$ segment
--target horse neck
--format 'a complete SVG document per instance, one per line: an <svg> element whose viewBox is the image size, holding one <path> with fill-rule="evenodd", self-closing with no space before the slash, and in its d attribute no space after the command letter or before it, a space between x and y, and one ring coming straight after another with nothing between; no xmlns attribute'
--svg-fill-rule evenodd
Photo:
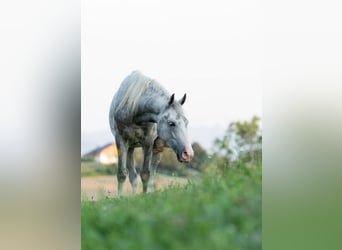
<svg viewBox="0 0 342 250"><path fill-rule="evenodd" d="M139 102L136 115L135 116L135 122L139 123L146 122L153 122L157 123L159 114L164 110L168 102L168 97L165 95L161 95L160 93L156 93L143 97L141 101Z"/></svg>

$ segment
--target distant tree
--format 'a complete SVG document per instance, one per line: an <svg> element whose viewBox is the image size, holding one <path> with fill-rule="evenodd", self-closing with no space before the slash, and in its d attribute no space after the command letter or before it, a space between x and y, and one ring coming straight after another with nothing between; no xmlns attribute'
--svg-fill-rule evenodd
<svg viewBox="0 0 342 250"><path fill-rule="evenodd" d="M260 118L254 115L250 122L246 121L242 122L238 121L234 123L236 127L236 133L244 140L248 143L252 142L253 140L256 136L259 130L259 126L258 123L260 120Z"/></svg>
<svg viewBox="0 0 342 250"><path fill-rule="evenodd" d="M171 148L164 148L161 158L161 160L157 170L164 171L164 172L173 173L173 174L178 173L178 175L181 170L182 172L182 167L179 163L176 155Z"/></svg>
<svg viewBox="0 0 342 250"><path fill-rule="evenodd" d="M242 122L238 121L230 123L223 137L215 139L213 147L213 152L214 160L213 166L217 165L219 168L223 169L227 167L238 160L246 163L250 162L254 164L259 161L261 161L261 149L262 137L259 125L260 117L255 116L249 121L244 121Z"/></svg>
<svg viewBox="0 0 342 250"><path fill-rule="evenodd" d="M254 115L250 122L246 121L242 122L235 122L236 130L236 132L239 137L240 143L239 141L240 151L240 157L246 157L247 162L249 159L253 163L260 159L258 159L259 154L258 153L261 149L262 137L259 125L260 118ZM260 155L261 157L261 152Z"/></svg>
<svg viewBox="0 0 342 250"><path fill-rule="evenodd" d="M198 142L194 142L192 145L192 146L194 153L194 157L192 161L188 164L187 165L188 167L193 168L197 170L202 171L203 168L208 159L208 156L206 151Z"/></svg>
<svg viewBox="0 0 342 250"><path fill-rule="evenodd" d="M237 139L237 135L235 123L233 122L234 123L230 123L223 137L224 138L216 138L214 141L214 156L223 158L228 162L236 160L236 159L238 155L238 146L236 141Z"/></svg>

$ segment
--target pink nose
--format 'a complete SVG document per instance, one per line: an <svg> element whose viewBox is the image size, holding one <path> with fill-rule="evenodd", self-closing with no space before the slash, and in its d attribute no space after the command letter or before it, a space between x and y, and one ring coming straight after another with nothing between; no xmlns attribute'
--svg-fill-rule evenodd
<svg viewBox="0 0 342 250"><path fill-rule="evenodd" d="M186 162L190 162L192 159L194 155L194 153L192 149L191 148L182 152L182 160Z"/></svg>

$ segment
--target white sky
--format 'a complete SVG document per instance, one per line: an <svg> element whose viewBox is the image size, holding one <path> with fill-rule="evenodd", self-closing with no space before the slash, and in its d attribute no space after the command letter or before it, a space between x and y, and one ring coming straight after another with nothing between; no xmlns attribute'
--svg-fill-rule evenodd
<svg viewBox="0 0 342 250"><path fill-rule="evenodd" d="M82 132L108 129L108 112L112 97L122 81L132 70L138 69L144 74L157 80L179 99L186 92L188 97L184 107L191 126L227 126L230 121L250 119L254 114L262 116L262 73L264 61L264 17L262 3L250 0L244 1L151 1L128 0L123 1L83 0L82 11Z"/></svg>

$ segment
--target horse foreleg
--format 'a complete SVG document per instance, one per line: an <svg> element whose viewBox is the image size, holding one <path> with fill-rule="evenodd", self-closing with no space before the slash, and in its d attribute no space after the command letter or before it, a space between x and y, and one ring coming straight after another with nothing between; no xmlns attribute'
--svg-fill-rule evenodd
<svg viewBox="0 0 342 250"><path fill-rule="evenodd" d="M152 158L151 167L152 172L151 170L150 182L149 180L151 191L154 191L154 186L155 186L154 182L154 178L156 173L157 168L160 162L162 153L165 145L165 142L158 138L154 141Z"/></svg>
<svg viewBox="0 0 342 250"><path fill-rule="evenodd" d="M129 178L132 188L132 193L135 194L136 194L137 190L137 183L138 185L137 179L137 175L135 166L135 162L133 154L134 152L134 148L129 147L127 154L127 166L129 173Z"/></svg>
<svg viewBox="0 0 342 250"><path fill-rule="evenodd" d="M143 192L150 192L151 190L150 183L149 183L151 171L150 172L151 167L152 153L152 145L145 145L143 149L144 151L144 156L143 167L141 173L140 173L143 186Z"/></svg>
<svg viewBox="0 0 342 250"><path fill-rule="evenodd" d="M155 183L154 184L154 179L156 172L156 170L160 162L161 158L161 152L159 151L154 151L152 156L151 169L152 170L151 173L149 181L149 191L154 191L154 187Z"/></svg>

